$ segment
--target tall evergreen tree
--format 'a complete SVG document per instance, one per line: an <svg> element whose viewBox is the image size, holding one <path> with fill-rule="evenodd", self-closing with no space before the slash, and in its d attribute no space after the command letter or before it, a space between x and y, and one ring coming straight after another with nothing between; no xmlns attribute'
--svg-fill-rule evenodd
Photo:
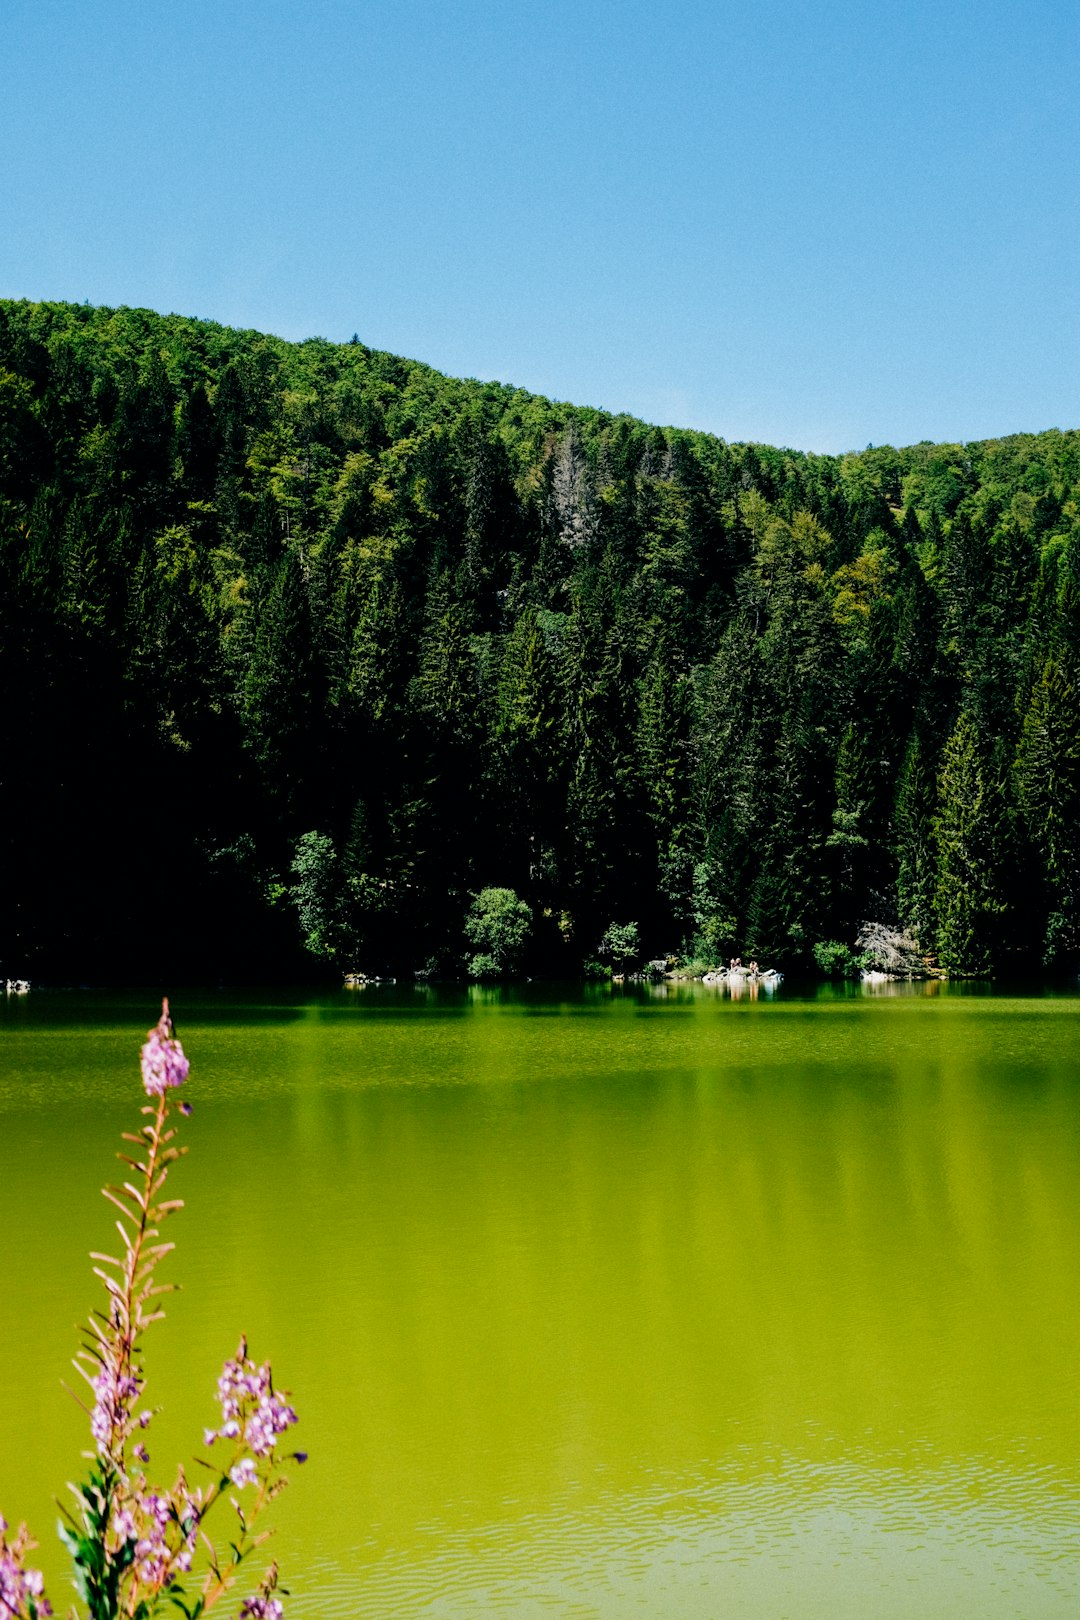
<svg viewBox="0 0 1080 1620"><path fill-rule="evenodd" d="M902 927L915 938L925 953L935 948L935 899L937 879L937 849L934 838L935 779L927 758L925 744L916 730L909 740L897 786L894 819L897 878L896 893L898 914Z"/></svg>
<svg viewBox="0 0 1080 1620"><path fill-rule="evenodd" d="M1073 674L1056 657L1045 661L1024 718L1016 760L1017 790L1029 834L1041 860L1043 877L1050 899L1043 944L1044 961L1049 965L1064 960L1074 964L1080 951L1080 697Z"/></svg>
<svg viewBox="0 0 1080 1620"><path fill-rule="evenodd" d="M1003 785L995 780L983 751L973 718L966 710L960 715L944 750L939 781L939 804L933 827L938 856L935 904L938 951L943 968L957 974L982 974L991 970L1000 949L1006 905L1003 893L1004 819Z"/></svg>

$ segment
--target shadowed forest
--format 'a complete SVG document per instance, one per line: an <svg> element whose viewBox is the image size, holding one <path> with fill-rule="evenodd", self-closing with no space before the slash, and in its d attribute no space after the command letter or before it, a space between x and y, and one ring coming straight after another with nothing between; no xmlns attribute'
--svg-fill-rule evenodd
<svg viewBox="0 0 1080 1620"><path fill-rule="evenodd" d="M457 974L484 932L467 920L480 890L506 888L518 904L517 970L563 976L672 952L707 963L737 952L796 970L850 949L868 920L903 930L950 973L1076 968L1080 944L1080 432L826 456L740 443L553 402L508 386L455 380L360 343L295 342L148 311L0 301L0 838L0 972L99 982L157 975L265 979L327 972Z"/></svg>

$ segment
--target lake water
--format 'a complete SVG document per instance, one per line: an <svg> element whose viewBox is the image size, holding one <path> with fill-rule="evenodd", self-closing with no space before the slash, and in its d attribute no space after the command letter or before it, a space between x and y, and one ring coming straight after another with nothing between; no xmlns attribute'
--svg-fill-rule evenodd
<svg viewBox="0 0 1080 1620"><path fill-rule="evenodd" d="M166 1480L215 1416L213 1383L242 1328L295 1398L310 1459L275 1510L293 1617L420 1616L797 1620L1074 1619L1080 1582L1080 998L965 994L933 985L905 994L730 1001L712 990L482 993L379 988L325 995L174 995L174 1013L192 1064L186 1158L170 1185L185 1200L167 1273L184 1285L148 1342L155 1465ZM0 1005L0 1223L5 1284L0 1322L0 1509L35 1526L58 1609L66 1592L52 1499L76 1470L86 1421L61 1389L80 1318L95 1301L86 1251L109 1245L110 1211L96 1191L140 1102L136 1049L156 1010L150 997L38 992Z"/></svg>

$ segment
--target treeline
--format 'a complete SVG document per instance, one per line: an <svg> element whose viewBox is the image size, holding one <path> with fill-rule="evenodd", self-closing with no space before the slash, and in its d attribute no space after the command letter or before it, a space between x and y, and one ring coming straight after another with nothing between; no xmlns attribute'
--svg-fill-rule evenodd
<svg viewBox="0 0 1080 1620"><path fill-rule="evenodd" d="M1054 432L976 444L877 449L837 458L741 444L551 402L509 387L448 379L421 365L352 344L295 343L148 311L0 302L0 822L4 844L0 971L101 981L136 974L279 976L343 967L369 972L454 972L469 952L466 923L480 890L506 889L529 910L521 966L534 972L577 973L614 937L715 962L735 952L795 968L874 920L905 930L951 972L1076 965L1080 950L1080 433Z"/></svg>

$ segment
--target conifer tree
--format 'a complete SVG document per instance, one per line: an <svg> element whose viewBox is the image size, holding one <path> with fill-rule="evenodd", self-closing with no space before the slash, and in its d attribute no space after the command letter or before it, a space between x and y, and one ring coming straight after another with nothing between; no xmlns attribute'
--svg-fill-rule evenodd
<svg viewBox="0 0 1080 1620"><path fill-rule="evenodd" d="M971 713L962 711L944 750L938 785L938 811L932 826L938 855L935 900L937 942L941 964L948 972L966 975L985 974L993 969L1002 941L1005 906L1001 884L1004 837L1003 785L995 780L984 755Z"/></svg>
<svg viewBox="0 0 1080 1620"><path fill-rule="evenodd" d="M1080 700L1073 675L1057 657L1045 660L1024 718L1016 759L1017 793L1032 842L1040 855L1044 881L1051 900L1042 951L1047 965L1062 959L1074 959L1080 949Z"/></svg>
<svg viewBox="0 0 1080 1620"><path fill-rule="evenodd" d="M897 864L897 910L903 928L915 938L924 952L933 951L935 943L935 897L937 877L936 848L933 831L933 817L935 805L935 778L927 761L924 743L916 730L910 738L898 781L894 814L895 848Z"/></svg>
<svg viewBox="0 0 1080 1620"><path fill-rule="evenodd" d="M831 931L847 944L853 941L861 923L866 920L869 889L870 821L873 793L865 743L854 723L849 723L842 740L837 758L835 777L836 806L832 813L832 828L825 840L825 847L833 852L833 884L831 898Z"/></svg>

